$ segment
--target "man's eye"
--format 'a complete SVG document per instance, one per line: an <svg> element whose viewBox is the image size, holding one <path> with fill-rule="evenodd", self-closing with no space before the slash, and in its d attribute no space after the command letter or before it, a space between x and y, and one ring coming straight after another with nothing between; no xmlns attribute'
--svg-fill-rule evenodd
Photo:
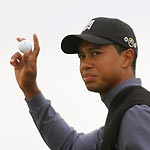
<svg viewBox="0 0 150 150"><path fill-rule="evenodd" d="M97 55L101 53L99 52L94 52L93 50L92 55L92 56L96 56Z"/></svg>
<svg viewBox="0 0 150 150"><path fill-rule="evenodd" d="M97 52L92 52L92 55L95 56L97 55Z"/></svg>
<svg viewBox="0 0 150 150"><path fill-rule="evenodd" d="M85 57L83 54L78 54L78 57L81 59Z"/></svg>

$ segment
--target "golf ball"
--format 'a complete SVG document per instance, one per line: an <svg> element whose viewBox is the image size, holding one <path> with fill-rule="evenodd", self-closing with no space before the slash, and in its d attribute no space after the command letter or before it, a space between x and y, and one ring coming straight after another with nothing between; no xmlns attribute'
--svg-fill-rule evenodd
<svg viewBox="0 0 150 150"><path fill-rule="evenodd" d="M31 42L27 41L28 40L24 40L20 42L18 47L21 52L24 53L24 52L32 50L32 46Z"/></svg>

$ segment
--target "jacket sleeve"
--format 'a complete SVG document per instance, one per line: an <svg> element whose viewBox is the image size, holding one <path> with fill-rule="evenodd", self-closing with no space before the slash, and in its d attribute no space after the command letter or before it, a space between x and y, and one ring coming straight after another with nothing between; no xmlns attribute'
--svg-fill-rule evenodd
<svg viewBox="0 0 150 150"><path fill-rule="evenodd" d="M120 130L118 141L118 149L121 150L149 150L150 148L150 107L146 105L136 105L132 107L125 113L125 114L122 120Z"/></svg>
<svg viewBox="0 0 150 150"><path fill-rule="evenodd" d="M64 121L60 115L55 111L51 105L50 101L45 99L41 92L40 94L32 99L33 100L27 101L27 102L29 109L31 115L34 121L36 126L40 133L43 139L50 149L55 150L94 150L96 149L96 145L97 135L100 130L94 130L94 131L87 134L82 133L78 133Z"/></svg>

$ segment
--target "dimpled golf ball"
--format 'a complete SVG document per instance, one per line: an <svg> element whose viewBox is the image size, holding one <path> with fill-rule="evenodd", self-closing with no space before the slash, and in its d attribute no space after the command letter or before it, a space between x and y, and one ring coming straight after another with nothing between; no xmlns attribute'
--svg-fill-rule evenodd
<svg viewBox="0 0 150 150"><path fill-rule="evenodd" d="M24 40L20 42L18 47L21 52L24 53L24 52L32 50L32 46L31 42L27 41L28 40Z"/></svg>

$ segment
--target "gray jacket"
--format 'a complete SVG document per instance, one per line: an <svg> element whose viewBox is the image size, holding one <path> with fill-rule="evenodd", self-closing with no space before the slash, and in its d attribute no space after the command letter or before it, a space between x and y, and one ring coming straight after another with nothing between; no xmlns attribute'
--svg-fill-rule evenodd
<svg viewBox="0 0 150 150"><path fill-rule="evenodd" d="M28 106L33 119L42 137L50 149L55 150L96 150L97 140L99 135L99 140L101 139L103 131L102 127L91 132L86 134L82 133L77 133L74 128L70 127L65 121L54 109L51 104L51 101L45 99L45 98L41 92L40 94L35 97L30 101L27 101ZM146 105L136 105L132 107L131 107L125 114L122 120L119 135L118 143L116 143L117 149L120 150L150 150L150 107ZM140 84L139 79L135 79L135 80L125 82L114 89L112 90L114 94L113 96L112 92L111 92L104 98L103 99L107 107L109 108L109 104L111 101L110 94L112 98L115 94L116 94L127 87L137 84L138 85Z"/></svg>

